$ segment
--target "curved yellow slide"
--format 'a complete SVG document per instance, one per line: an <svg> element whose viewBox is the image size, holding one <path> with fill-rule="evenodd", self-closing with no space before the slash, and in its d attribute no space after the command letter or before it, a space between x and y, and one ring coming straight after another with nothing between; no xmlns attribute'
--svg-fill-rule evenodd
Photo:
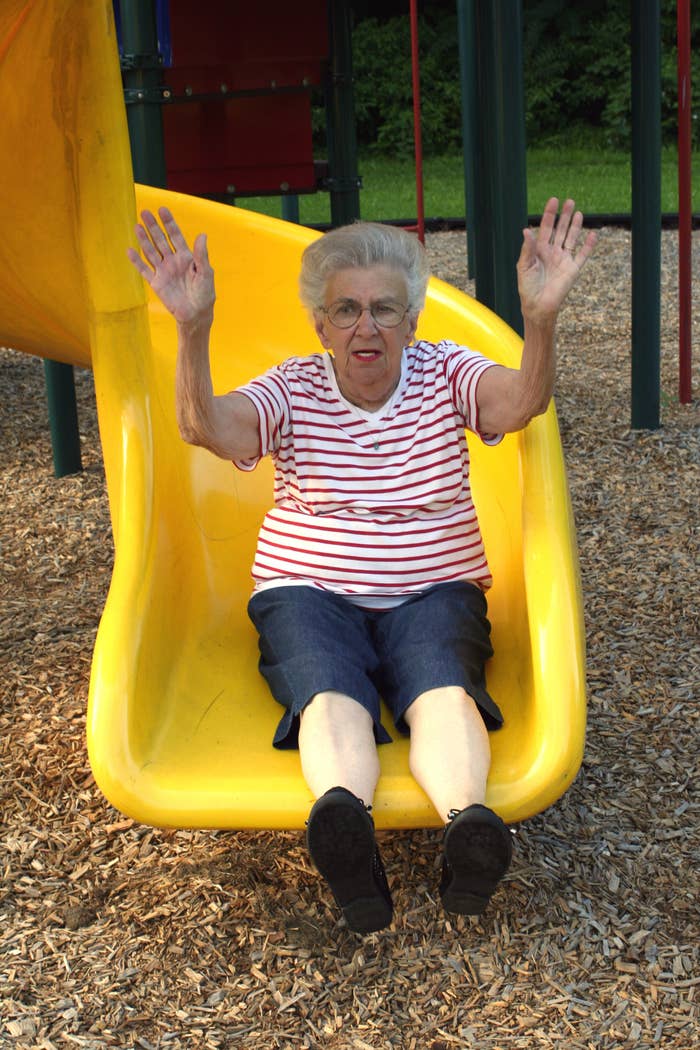
<svg viewBox="0 0 700 1050"><path fill-rule="evenodd" d="M316 351L315 335L298 301L296 279L301 251L315 233L248 212L143 187L133 187L111 0L5 0L0 10L0 102L4 189L0 202L0 341L7 346L93 368L116 552L112 583L95 645L88 711L88 749L96 781L115 807L143 822L169 826L302 828L311 803L296 753L273 751L271 740L279 712L258 672L256 636L245 612L257 529L271 498L272 474L266 463L249 476L180 440L174 417L175 332L170 317L146 293L126 258L137 208L169 204L189 238L206 229L218 292L212 354L215 389L229 390L289 355ZM580 767L585 731L584 644L575 542L555 410L549 412L493 450L471 441L475 497L496 582L489 599L496 655L488 668L489 688L505 713L506 727L492 736L493 762L488 802L511 822L541 811L563 793ZM499 319L471 299L433 280L419 335L428 339L453 338L508 364L518 360L520 341ZM436 826L439 818L408 772L406 740L380 748L382 771L374 813L379 827Z"/></svg>

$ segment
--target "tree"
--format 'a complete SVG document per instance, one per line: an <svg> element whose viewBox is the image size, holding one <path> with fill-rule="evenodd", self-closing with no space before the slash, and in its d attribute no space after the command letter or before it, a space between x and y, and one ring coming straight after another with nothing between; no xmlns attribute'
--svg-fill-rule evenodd
<svg viewBox="0 0 700 1050"><path fill-rule="evenodd" d="M530 144L574 130L602 135L612 147L627 147L630 135L630 0L591 0L586 4L572 4L566 0L524 0L524 65L527 137ZM356 0L353 43L358 140L364 148L410 155L413 145L410 27L406 1L387 0L378 3ZM428 154L461 150L459 62L455 0L442 0L421 4L419 21L423 147ZM676 0L662 0L662 119L665 140L673 140L676 126ZM693 80L697 87L700 77L700 11L696 4L693 13ZM322 136L323 118L320 110L316 116L317 135Z"/></svg>

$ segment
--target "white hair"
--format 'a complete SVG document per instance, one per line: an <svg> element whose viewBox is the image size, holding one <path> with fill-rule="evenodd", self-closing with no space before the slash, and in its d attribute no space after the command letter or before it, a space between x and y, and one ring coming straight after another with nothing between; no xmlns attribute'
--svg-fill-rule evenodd
<svg viewBox="0 0 700 1050"><path fill-rule="evenodd" d="M418 237L399 228L379 223L358 221L352 224L334 229L309 245L303 253L299 285L300 298L304 306L311 312L323 306L327 283L332 275L341 270L353 268L365 268L381 265L400 271L406 280L409 307L417 312L423 309L430 272L426 252Z"/></svg>

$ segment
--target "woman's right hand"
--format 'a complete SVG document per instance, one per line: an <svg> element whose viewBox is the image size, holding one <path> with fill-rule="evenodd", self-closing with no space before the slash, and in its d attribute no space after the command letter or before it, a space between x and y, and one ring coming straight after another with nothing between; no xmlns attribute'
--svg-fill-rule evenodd
<svg viewBox="0 0 700 1050"><path fill-rule="evenodd" d="M180 325L212 324L215 296L213 271L209 263L205 233L198 235L191 251L169 208L161 207L158 211L162 227L152 212L145 210L141 213L142 223L136 226L136 234L143 257L131 247L126 252L131 262Z"/></svg>

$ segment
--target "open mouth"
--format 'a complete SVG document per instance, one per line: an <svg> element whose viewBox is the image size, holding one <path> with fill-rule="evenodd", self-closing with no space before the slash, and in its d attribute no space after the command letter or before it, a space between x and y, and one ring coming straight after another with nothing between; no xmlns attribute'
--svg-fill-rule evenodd
<svg viewBox="0 0 700 1050"><path fill-rule="evenodd" d="M378 360L381 356L381 350L363 349L361 350L356 350L352 351L353 358L365 362L372 362Z"/></svg>

